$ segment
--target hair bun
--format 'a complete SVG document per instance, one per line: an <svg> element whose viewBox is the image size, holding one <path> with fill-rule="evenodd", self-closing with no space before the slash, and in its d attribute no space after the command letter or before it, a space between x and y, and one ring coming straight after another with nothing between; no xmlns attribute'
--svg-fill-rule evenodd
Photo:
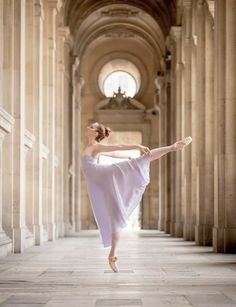
<svg viewBox="0 0 236 307"><path fill-rule="evenodd" d="M111 129L107 127L105 127L105 137L108 137L111 131Z"/></svg>

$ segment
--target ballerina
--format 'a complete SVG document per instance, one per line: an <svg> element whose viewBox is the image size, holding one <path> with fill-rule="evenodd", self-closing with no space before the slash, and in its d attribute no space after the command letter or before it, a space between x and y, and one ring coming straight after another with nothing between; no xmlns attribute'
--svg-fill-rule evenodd
<svg viewBox="0 0 236 307"><path fill-rule="evenodd" d="M120 237L121 230L125 227L130 216L133 211L139 204L146 187L150 181L149 172L150 166L150 162L155 160L168 153L183 148L192 142L192 138L190 136L169 146L152 149L142 145L104 145L99 142L110 135L111 130L102 124L96 122L87 127L86 135L88 139L88 143L81 156L81 168L85 177L87 186L88 193L96 223L100 232L100 237L105 248L111 246L108 258L109 264L111 268L114 272L118 272L115 262L119 259L115 255L116 248ZM107 155L114 157L121 157L116 151L132 149L139 149L142 155L137 158L130 158L121 162L114 163L110 165L97 164L97 160L100 154Z"/></svg>

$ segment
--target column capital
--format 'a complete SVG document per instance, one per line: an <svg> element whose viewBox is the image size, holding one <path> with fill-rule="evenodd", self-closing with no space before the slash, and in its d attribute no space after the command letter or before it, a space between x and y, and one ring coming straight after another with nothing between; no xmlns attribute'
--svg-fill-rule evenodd
<svg viewBox="0 0 236 307"><path fill-rule="evenodd" d="M170 30L170 37L175 40L179 39L182 33L182 27L180 26L172 26Z"/></svg>
<svg viewBox="0 0 236 307"><path fill-rule="evenodd" d="M189 9L192 7L192 0L183 0L182 4L184 8Z"/></svg>
<svg viewBox="0 0 236 307"><path fill-rule="evenodd" d="M59 11L63 5L62 0L47 0L48 7L51 9L56 9L59 13Z"/></svg>
<svg viewBox="0 0 236 307"><path fill-rule="evenodd" d="M68 39L66 38L70 35L70 31L69 27L66 27L66 26L64 27L58 27L57 31L59 36L63 39Z"/></svg>
<svg viewBox="0 0 236 307"><path fill-rule="evenodd" d="M156 77L154 82L157 88L162 87L164 85L165 81L165 76L158 76Z"/></svg>
<svg viewBox="0 0 236 307"><path fill-rule="evenodd" d="M214 19L215 11L215 0L207 0L208 7L211 14Z"/></svg>
<svg viewBox="0 0 236 307"><path fill-rule="evenodd" d="M42 0L34 0L34 14L36 17L40 17L44 18L44 15L43 4Z"/></svg>
<svg viewBox="0 0 236 307"><path fill-rule="evenodd" d="M67 44L71 49L73 47L74 43L74 39L72 35L68 35L65 39L65 44Z"/></svg>

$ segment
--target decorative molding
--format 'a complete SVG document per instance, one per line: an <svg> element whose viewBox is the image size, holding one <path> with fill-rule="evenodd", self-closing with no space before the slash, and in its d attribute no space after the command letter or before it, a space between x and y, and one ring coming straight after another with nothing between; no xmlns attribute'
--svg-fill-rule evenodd
<svg viewBox="0 0 236 307"><path fill-rule="evenodd" d="M197 39L198 41L197 35L193 35L192 38L194 45L197 46Z"/></svg>
<svg viewBox="0 0 236 307"><path fill-rule="evenodd" d="M207 0L209 10L213 18L214 18L215 12L215 0Z"/></svg>
<svg viewBox="0 0 236 307"><path fill-rule="evenodd" d="M59 36L63 39L65 39L70 35L70 31L69 27L65 27L67 26L63 27L58 27L57 31Z"/></svg>
<svg viewBox="0 0 236 307"><path fill-rule="evenodd" d="M54 162L54 167L58 167L59 165L59 160L57 156L55 154L54 157L53 164Z"/></svg>
<svg viewBox="0 0 236 307"><path fill-rule="evenodd" d="M170 34L171 38L175 40L179 38L180 38L180 37L182 33L182 27L180 26L172 26L170 30Z"/></svg>
<svg viewBox="0 0 236 307"><path fill-rule="evenodd" d="M75 174L74 169L72 164L71 164L68 170L68 176L70 177L71 176L75 176Z"/></svg>
<svg viewBox="0 0 236 307"><path fill-rule="evenodd" d="M108 10L105 11L105 10L101 12L101 17L126 17L124 18L133 17L137 17L140 13L139 11L130 9L113 8Z"/></svg>
<svg viewBox="0 0 236 307"><path fill-rule="evenodd" d="M62 0L47 0L48 6L50 9L55 9L59 12L63 5Z"/></svg>
<svg viewBox="0 0 236 307"><path fill-rule="evenodd" d="M42 0L35 0L34 5L34 16L38 17L42 17L40 18L44 19L44 15L43 4Z"/></svg>
<svg viewBox="0 0 236 307"><path fill-rule="evenodd" d="M24 137L24 145L30 149L32 149L35 141L35 136L27 130L25 130Z"/></svg>
<svg viewBox="0 0 236 307"><path fill-rule="evenodd" d="M1 107L0 108L0 129L4 131L6 133L10 133L12 132L15 121L15 119L6 111Z"/></svg>
<svg viewBox="0 0 236 307"><path fill-rule="evenodd" d="M138 104L132 103L132 98L126 96L124 91L122 94L121 89L119 86L118 91L119 92L114 92L113 97L109 98L107 103L100 107L101 110L108 110L106 109L113 110L133 110L142 109L136 105Z"/></svg>
<svg viewBox="0 0 236 307"><path fill-rule="evenodd" d="M192 7L192 0L183 0L182 4L184 8L189 9Z"/></svg>
<svg viewBox="0 0 236 307"><path fill-rule="evenodd" d="M109 30L104 33L104 36L108 38L132 38L136 37L136 34L135 34L131 31L119 29L114 30L113 28L113 30Z"/></svg>
<svg viewBox="0 0 236 307"><path fill-rule="evenodd" d="M49 154L49 150L47 146L43 144L41 146L41 157L46 160L47 159Z"/></svg>

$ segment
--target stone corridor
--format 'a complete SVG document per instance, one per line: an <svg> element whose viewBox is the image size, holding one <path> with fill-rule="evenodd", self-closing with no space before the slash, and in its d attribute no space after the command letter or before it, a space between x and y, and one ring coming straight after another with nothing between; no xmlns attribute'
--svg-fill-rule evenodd
<svg viewBox="0 0 236 307"><path fill-rule="evenodd" d="M62 238L52 242L46 241L44 245L30 247L22 254L12 254L0 260L0 306L9 307L35 306L58 307L75 307L122 306L165 307L169 306L180 307L190 306L209 307L227 307L236 306L236 254L217 254L213 252L211 247L197 247L194 242L187 242L180 238L174 238L161 232L152 230L142 230L138 232L123 231L117 253L119 273L113 273L108 266L107 260L108 248L104 249L100 242L97 230L80 231L69 238Z"/></svg>

